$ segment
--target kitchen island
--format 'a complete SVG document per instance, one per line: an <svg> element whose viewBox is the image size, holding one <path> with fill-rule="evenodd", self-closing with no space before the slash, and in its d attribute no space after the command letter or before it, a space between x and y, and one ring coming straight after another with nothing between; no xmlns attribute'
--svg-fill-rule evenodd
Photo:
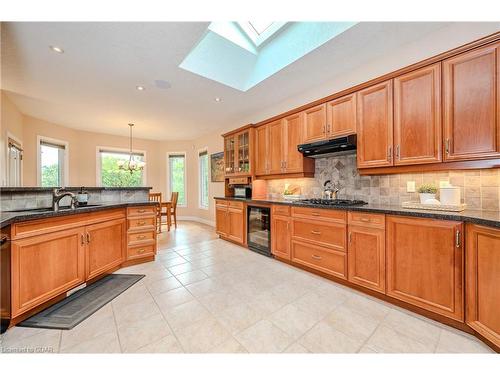
<svg viewBox="0 0 500 375"><path fill-rule="evenodd" d="M97 202L74 209L62 209L56 212L44 207L37 207L24 211L14 210L0 213L1 233L6 240L2 246L1 255L2 289L2 331L66 297L68 291L89 284L122 267L155 260L156 250L156 203L144 199L149 189L144 187L142 192L129 201L116 202Z"/></svg>

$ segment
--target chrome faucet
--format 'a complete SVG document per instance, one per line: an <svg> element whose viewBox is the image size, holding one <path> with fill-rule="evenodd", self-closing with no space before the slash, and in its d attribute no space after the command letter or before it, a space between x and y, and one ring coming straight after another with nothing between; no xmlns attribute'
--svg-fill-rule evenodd
<svg viewBox="0 0 500 375"><path fill-rule="evenodd" d="M59 204L60 200L66 196L72 197L71 198L71 208L73 211L76 207L76 195L73 193L68 191L64 191L64 187L60 189L56 188L53 191L53 193L52 208L54 212L58 212L59 210Z"/></svg>

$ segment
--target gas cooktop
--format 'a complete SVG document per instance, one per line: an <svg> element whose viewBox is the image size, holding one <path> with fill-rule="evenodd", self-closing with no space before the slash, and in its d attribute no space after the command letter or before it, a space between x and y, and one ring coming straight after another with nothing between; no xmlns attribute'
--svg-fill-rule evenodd
<svg viewBox="0 0 500 375"><path fill-rule="evenodd" d="M368 203L360 200L337 199L320 199L316 198L314 199L305 199L297 201L300 203L314 204L318 205L333 206L340 206L359 205L363 205Z"/></svg>

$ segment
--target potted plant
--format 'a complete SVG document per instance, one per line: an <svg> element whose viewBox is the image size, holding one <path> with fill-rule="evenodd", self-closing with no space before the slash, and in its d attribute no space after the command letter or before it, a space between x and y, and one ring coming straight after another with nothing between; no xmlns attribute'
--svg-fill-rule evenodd
<svg viewBox="0 0 500 375"><path fill-rule="evenodd" d="M435 200L436 195L437 191L437 187L435 185L431 184L424 184L420 186L419 185L418 191L420 199L420 204L424 204L429 200Z"/></svg>

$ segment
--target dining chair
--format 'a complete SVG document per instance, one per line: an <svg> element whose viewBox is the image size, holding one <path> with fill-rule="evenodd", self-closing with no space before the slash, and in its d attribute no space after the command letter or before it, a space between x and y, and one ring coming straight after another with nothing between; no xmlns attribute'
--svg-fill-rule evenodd
<svg viewBox="0 0 500 375"><path fill-rule="evenodd" d="M160 192L158 193L149 193L149 201L158 203L156 210L156 222L157 232L161 234L161 211L162 193Z"/></svg>
<svg viewBox="0 0 500 375"><path fill-rule="evenodd" d="M167 225L170 221L170 219L173 215L174 221L174 225L176 229L177 227L177 218L176 211L178 200L179 193L177 192L172 192L171 197L170 204L166 207L166 211L162 211L161 214L163 216L167 216ZM168 227L168 230L170 230L170 227Z"/></svg>

